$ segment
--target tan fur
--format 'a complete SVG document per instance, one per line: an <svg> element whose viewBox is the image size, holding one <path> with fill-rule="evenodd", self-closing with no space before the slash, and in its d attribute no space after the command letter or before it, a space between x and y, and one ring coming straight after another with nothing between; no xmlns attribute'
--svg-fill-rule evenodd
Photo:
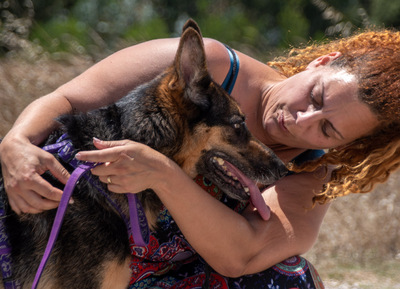
<svg viewBox="0 0 400 289"><path fill-rule="evenodd" d="M127 258L124 263L120 264L115 262L106 264L104 271L105 272L104 276L104 280L100 289L124 289L128 287L130 280L131 275L131 271L129 266L130 258Z"/></svg>
<svg viewBox="0 0 400 289"><path fill-rule="evenodd" d="M184 138L182 148L178 154L174 158L177 162L188 175L193 178L197 175L196 167L195 166L199 159L203 150L205 149L209 149L217 144L223 145L221 138L223 131L221 128L215 127L211 128L203 125L197 127L194 134L192 135L187 134Z"/></svg>

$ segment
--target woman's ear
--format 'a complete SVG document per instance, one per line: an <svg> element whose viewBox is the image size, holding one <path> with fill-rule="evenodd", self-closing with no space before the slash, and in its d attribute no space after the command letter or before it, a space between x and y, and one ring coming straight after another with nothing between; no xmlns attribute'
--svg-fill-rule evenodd
<svg viewBox="0 0 400 289"><path fill-rule="evenodd" d="M334 60L338 58L342 55L340 52L331 52L331 53L321 56L309 63L309 64L306 69L315 68L328 64Z"/></svg>

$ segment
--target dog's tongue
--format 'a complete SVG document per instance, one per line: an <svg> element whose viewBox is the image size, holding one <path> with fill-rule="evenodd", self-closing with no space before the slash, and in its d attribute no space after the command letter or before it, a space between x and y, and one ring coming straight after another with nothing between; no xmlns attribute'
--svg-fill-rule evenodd
<svg viewBox="0 0 400 289"><path fill-rule="evenodd" d="M242 173L242 172L229 162L225 161L225 165L227 166L228 170L232 172L238 179L243 186L249 188L250 198L253 205L258 211L261 216L264 220L268 220L270 217L270 208L265 202L258 187L257 186L254 182Z"/></svg>

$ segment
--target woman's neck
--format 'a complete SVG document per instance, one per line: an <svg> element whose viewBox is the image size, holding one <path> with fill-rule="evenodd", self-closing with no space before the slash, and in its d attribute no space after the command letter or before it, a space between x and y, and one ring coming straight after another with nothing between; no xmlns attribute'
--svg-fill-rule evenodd
<svg viewBox="0 0 400 289"><path fill-rule="evenodd" d="M289 147L282 145L270 145L267 147L271 148L284 163L288 163L294 159L296 157L305 151L307 149Z"/></svg>

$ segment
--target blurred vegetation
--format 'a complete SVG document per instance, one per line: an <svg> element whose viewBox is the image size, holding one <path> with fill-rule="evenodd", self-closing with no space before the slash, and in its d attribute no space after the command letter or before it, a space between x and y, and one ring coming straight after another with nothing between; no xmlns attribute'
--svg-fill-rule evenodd
<svg viewBox="0 0 400 289"><path fill-rule="evenodd" d="M349 34L356 29L372 26L400 27L400 1L386 0L249 0L196 0L192 1L168 0L0 0L0 55L6 55L27 47L57 55L65 52L88 55L95 57L135 43L154 38L178 36L185 20L190 17L194 18L199 24L205 36L215 38L240 50L260 55L309 41Z"/></svg>

